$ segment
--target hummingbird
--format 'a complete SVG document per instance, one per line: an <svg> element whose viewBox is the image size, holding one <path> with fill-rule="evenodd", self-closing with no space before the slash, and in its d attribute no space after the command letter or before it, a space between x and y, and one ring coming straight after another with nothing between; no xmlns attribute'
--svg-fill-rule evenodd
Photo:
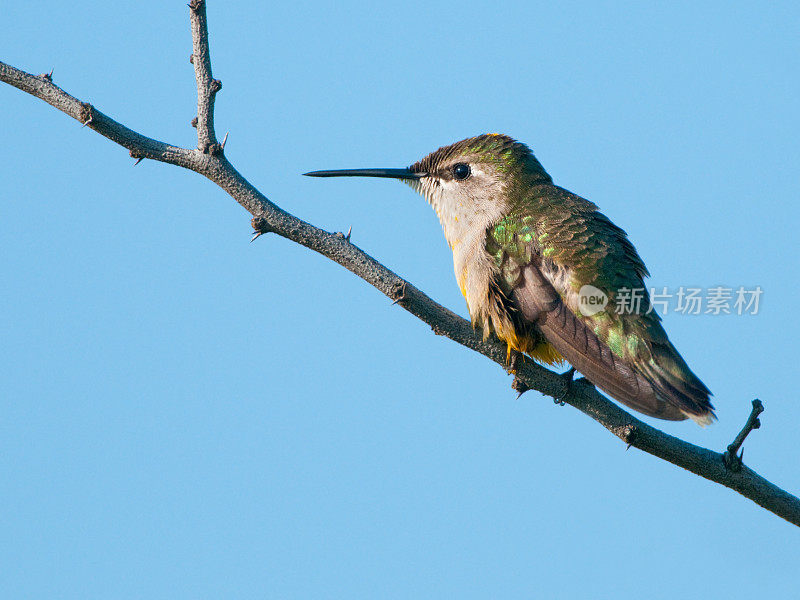
<svg viewBox="0 0 800 600"><path fill-rule="evenodd" d="M550 366L570 362L569 381L575 370L618 401L648 416L674 421L690 418L704 427L715 419L709 390L692 371L669 340L643 282L650 274L624 230L599 211L595 204L555 184L528 146L505 135L492 133L466 139L438 149L407 168L389 168L313 171L304 175L319 177L360 176L400 179L422 195L435 211L453 255L455 277L467 304L473 327L482 329L484 339L493 333L507 345L509 358L514 350ZM624 300L636 291L639 305L625 307ZM587 306L587 289L598 302Z"/></svg>

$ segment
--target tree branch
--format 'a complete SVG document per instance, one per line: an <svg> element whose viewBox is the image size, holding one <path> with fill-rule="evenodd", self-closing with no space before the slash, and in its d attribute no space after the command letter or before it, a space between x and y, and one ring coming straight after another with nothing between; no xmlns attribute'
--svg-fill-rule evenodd
<svg viewBox="0 0 800 600"><path fill-rule="evenodd" d="M198 150L181 148L142 135L129 129L86 103L81 102L52 83L50 75L35 76L0 62L0 79L46 102L130 151L133 158L148 158L190 169L213 181L251 213L255 236L272 232L324 255L360 277L431 327L433 331L481 354L507 369L506 346L494 337L485 340L476 333L469 322L443 307L350 242L347 236L327 232L295 217L271 202L241 175L226 159L214 133L214 97L222 84L212 78L204 0L193 0L189 5L193 45L193 60L198 91L198 110L195 124L198 132ZM732 489L793 524L800 526L800 499L774 485L744 465L736 470L727 467L722 454L680 440L644 423L604 397L586 380L575 381L565 394L565 380L558 375L521 356L513 364L517 389L533 389L571 405L595 420L627 444Z"/></svg>
<svg viewBox="0 0 800 600"><path fill-rule="evenodd" d="M0 62L0 80L5 82L42 100L116 143L128 149L134 158L148 158L193 169L193 165L197 162L191 151L162 142L142 135L113 120L89 104L80 101L52 83L52 78L50 74L35 76Z"/></svg>
<svg viewBox="0 0 800 600"><path fill-rule="evenodd" d="M213 79L211 67L205 0L192 0L189 4L191 29L193 44L193 52L190 60L194 65L198 99L198 110L196 123L198 139L198 150L215 154L221 152L222 148L217 142L214 127L214 105L216 93L221 89L222 85L221 81Z"/></svg>

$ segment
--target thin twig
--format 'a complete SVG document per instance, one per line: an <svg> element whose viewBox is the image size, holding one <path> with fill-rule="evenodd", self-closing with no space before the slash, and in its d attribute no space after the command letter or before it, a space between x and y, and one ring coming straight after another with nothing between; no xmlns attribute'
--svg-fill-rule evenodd
<svg viewBox="0 0 800 600"><path fill-rule="evenodd" d="M736 437L723 454L723 461L726 467L734 471L740 471L743 463L743 450L737 456L737 453L748 435L754 429L760 428L761 424L758 417L764 410L763 404L758 398L752 401L752 410L743 428Z"/></svg>
<svg viewBox="0 0 800 600"><path fill-rule="evenodd" d="M190 8L193 42L193 60L198 90L198 150L176 147L136 133L87 104L83 104L46 79L29 74L0 62L0 79L48 103L141 157L160 161L193 170L217 184L253 215L254 239L266 232L272 232L313 250L340 264L395 301L403 308L428 324L437 335L444 335L464 346L484 355L505 368L507 356L506 346L494 337L483 339L466 320L440 305L346 239L318 228L293 216L270 201L241 175L220 152L214 152L213 97L219 86L211 76L205 8L203 0L192 0ZM779 488L744 465L738 472L726 468L720 454L673 437L640 421L600 394L583 380L576 380L563 398L565 382L562 376L526 359L514 371L519 384L570 404L600 423L625 443L734 490L768 510L800 527L800 499Z"/></svg>
<svg viewBox="0 0 800 600"><path fill-rule="evenodd" d="M221 88L221 82L213 79L208 38L206 7L206 0L193 0L189 3L190 13L190 20L193 44L192 63L194 67L197 86L198 105L197 122L198 149L205 153L211 152L217 144L214 126L214 105L216 92Z"/></svg>
<svg viewBox="0 0 800 600"><path fill-rule="evenodd" d="M196 170L201 164L195 151L174 146L142 135L128 128L104 114L90 104L81 102L50 81L33 75L0 62L0 80L32 95L44 101L112 141L143 157Z"/></svg>

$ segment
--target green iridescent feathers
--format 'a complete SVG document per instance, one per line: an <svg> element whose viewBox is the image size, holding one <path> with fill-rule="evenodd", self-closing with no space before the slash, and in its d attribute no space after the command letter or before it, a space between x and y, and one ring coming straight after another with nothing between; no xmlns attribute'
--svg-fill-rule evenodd
<svg viewBox="0 0 800 600"><path fill-rule="evenodd" d="M476 161L488 163L494 165L498 171L517 177L524 174L527 181L553 182L550 177L527 146L507 136L499 134L485 134L472 138L466 139L451 145L442 147L409 167L411 171L419 173L438 173L441 165L449 162L456 157L470 157Z"/></svg>
<svg viewBox="0 0 800 600"><path fill-rule="evenodd" d="M486 248L498 270L498 283L504 294L511 298L516 286L521 285L520 272L527 265L536 263L558 293L562 301L613 353L649 381L660 395L672 398L690 415L710 415L709 391L689 368L667 338L657 313L651 310L649 297L643 280L649 273L624 231L615 225L590 202L548 182L529 183L539 174L515 173L521 181L511 183L508 193L509 213L487 231ZM580 309L580 294L583 286L593 286L606 294L608 301L605 309L593 314L583 314ZM626 290L637 290L640 299L637 306L624 306L620 294L627 294Z"/></svg>

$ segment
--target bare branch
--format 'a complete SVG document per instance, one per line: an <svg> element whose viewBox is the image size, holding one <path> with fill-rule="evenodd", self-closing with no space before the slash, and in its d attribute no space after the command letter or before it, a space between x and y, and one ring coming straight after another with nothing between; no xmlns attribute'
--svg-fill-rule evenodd
<svg viewBox="0 0 800 600"><path fill-rule="evenodd" d="M140 135L108 117L89 104L82 103L53 84L48 77L36 76L0 63L0 79L45 101L130 151L135 158L148 158L184 167L205 176L223 189L253 215L254 240L264 233L274 233L311 249L340 264L383 293L404 309L428 324L437 335L444 335L462 345L480 353L507 369L507 348L495 338L484 339L476 333L469 322L443 307L350 242L348 235L329 233L297 218L272 203L241 175L224 157L214 134L213 111L214 95L220 86L212 79L204 0L192 0L189 6L193 40L193 60L198 90L198 114L193 123L198 129L199 150L180 148ZM742 464L737 471L727 468L722 454L689 443L669 435L642 422L604 397L586 380L577 380L568 385L564 377L520 356L511 365L517 390L533 389L571 405L597 421L625 443L734 490L791 523L800 526L800 499L779 488Z"/></svg>
<svg viewBox="0 0 800 600"><path fill-rule="evenodd" d="M4 63L0 62L0 80L5 82L42 100L123 147L137 153L137 157L142 157L190 168L194 162L192 155L193 151L171 145L142 135L133 131L102 113L88 103L83 103L52 83L51 77L32 75Z"/></svg>
<svg viewBox="0 0 800 600"><path fill-rule="evenodd" d="M197 123L198 149L205 153L216 154L222 150L217 141L214 128L214 105L216 93L220 90L222 85L221 81L213 79L211 65L208 37L206 10L206 0L191 0L189 4L190 12L190 20L193 44L193 52L191 61L194 66L197 85L198 103Z"/></svg>
<svg viewBox="0 0 800 600"><path fill-rule="evenodd" d="M764 410L763 405L760 400L756 399L752 401L752 410L745 425L733 441L727 448L723 455L723 459L726 467L734 471L740 471L743 461L743 451L737 456L737 452L751 431L760 427L761 423L758 417Z"/></svg>

